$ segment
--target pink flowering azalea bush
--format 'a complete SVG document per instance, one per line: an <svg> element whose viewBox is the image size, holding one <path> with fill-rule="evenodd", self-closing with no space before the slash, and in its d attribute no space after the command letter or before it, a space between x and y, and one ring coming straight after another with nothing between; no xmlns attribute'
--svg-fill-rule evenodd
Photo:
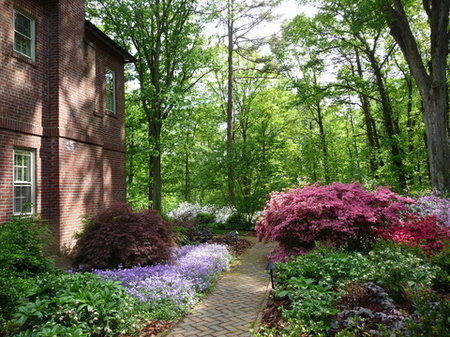
<svg viewBox="0 0 450 337"><path fill-rule="evenodd" d="M329 185L314 184L281 192L273 192L255 228L260 241L267 241L272 240L279 243L279 249L272 255L272 259L279 261L285 260L288 256L304 254L314 247L316 241L328 242L337 247L345 246L351 249L357 249L364 248L376 238L374 231L375 228L401 223L401 216L407 209L407 205L413 203L412 199L399 196L386 188L378 188L375 192L365 191L358 181L350 184L336 183Z"/></svg>

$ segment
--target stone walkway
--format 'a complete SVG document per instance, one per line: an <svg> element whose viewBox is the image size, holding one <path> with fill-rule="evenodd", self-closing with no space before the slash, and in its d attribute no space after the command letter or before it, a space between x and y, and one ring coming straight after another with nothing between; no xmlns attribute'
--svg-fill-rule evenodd
<svg viewBox="0 0 450 337"><path fill-rule="evenodd" d="M171 329L163 334L164 337L198 337L202 336L221 337L237 336L241 337L251 336L249 329L255 327L259 319L259 315L265 304L271 289L270 275L265 269L268 263L267 254L275 245L260 243L253 237L244 237L255 244L233 264L229 270L225 272L219 280L214 291L208 295L205 299L194 307L193 311L182 319Z"/></svg>

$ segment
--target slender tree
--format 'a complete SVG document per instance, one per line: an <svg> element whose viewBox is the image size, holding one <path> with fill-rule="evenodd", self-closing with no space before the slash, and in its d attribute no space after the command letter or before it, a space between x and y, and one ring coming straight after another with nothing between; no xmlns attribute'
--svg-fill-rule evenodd
<svg viewBox="0 0 450 337"><path fill-rule="evenodd" d="M105 30L113 35L118 42L134 52L137 59L136 71L140 94L141 106L147 120L148 128L147 133L150 146L149 157L149 189L148 193L149 207L161 210L162 204L162 194L161 157L164 150L161 144L161 134L164 122L177 105L183 104L183 95L192 88L195 83L202 75L202 69L205 69L207 53L202 49L201 27L198 21L196 1L188 0L91 0L88 2L91 16L101 21Z"/></svg>

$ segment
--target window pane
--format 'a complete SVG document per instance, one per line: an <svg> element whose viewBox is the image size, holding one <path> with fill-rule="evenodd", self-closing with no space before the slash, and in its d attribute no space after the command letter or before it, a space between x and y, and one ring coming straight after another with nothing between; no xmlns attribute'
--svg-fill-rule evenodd
<svg viewBox="0 0 450 337"><path fill-rule="evenodd" d="M31 40L28 39L24 37L17 33L15 35L15 50L19 52L28 56L31 56Z"/></svg>
<svg viewBox="0 0 450 337"><path fill-rule="evenodd" d="M14 189L14 213L30 213L32 209L32 190L31 185L27 186L15 186Z"/></svg>
<svg viewBox="0 0 450 337"><path fill-rule="evenodd" d="M14 171L13 204L13 210L15 214L24 213L30 213L34 212L35 193L34 178L33 179L34 171L34 167L33 152L24 150L14 150Z"/></svg>
<svg viewBox="0 0 450 337"><path fill-rule="evenodd" d="M31 58L33 53L32 49L33 47L34 29L33 25L35 24L33 20L18 12L15 12L14 29L14 50Z"/></svg>
<svg viewBox="0 0 450 337"><path fill-rule="evenodd" d="M112 71L108 69L106 69L105 74L105 86L106 90L105 94L106 104L106 109L109 111L114 112L116 111L115 92L115 72Z"/></svg>

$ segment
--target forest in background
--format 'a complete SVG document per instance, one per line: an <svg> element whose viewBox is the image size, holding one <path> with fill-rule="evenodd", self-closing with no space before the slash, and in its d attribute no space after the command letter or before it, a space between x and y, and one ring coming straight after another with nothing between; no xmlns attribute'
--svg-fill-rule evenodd
<svg viewBox="0 0 450 337"><path fill-rule="evenodd" d="M128 198L135 208L151 207L167 212L183 201L202 204L232 205L241 213L252 215L264 206L270 192L318 181L325 183L358 181L366 188L388 185L396 193L414 195L433 190L448 194L450 187L450 149L448 143L448 1L386 0L348 0L296 1L315 10L308 14L300 12L274 30L269 23L276 19L274 8L283 8L283 1L222 0L209 2L186 0L87 0L89 18L137 58L138 62L127 69L130 87L127 93L127 166Z"/></svg>

